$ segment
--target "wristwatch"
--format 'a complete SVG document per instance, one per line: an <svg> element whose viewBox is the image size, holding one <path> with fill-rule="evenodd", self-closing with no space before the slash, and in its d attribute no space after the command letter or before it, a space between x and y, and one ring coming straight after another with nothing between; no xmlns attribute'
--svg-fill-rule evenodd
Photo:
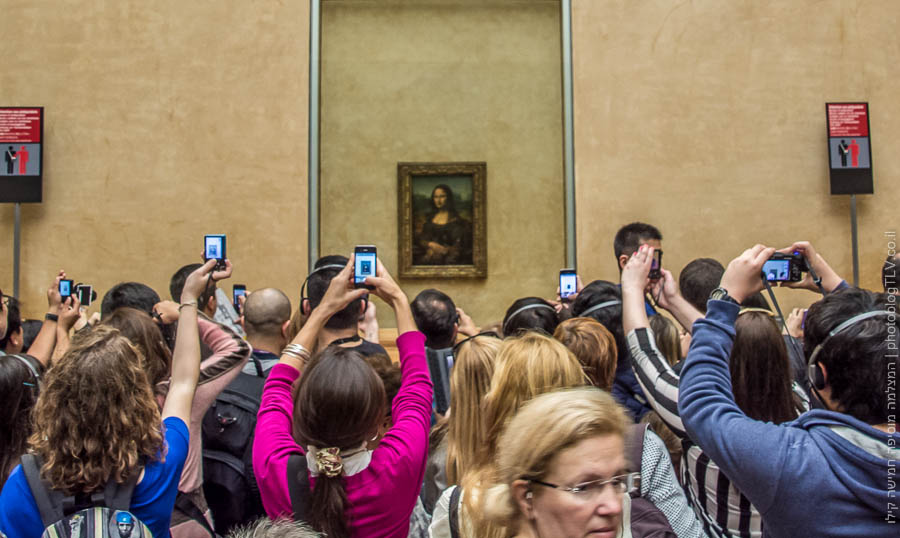
<svg viewBox="0 0 900 538"><path fill-rule="evenodd" d="M709 298L711 300L721 300L730 302L736 305L739 305L738 301L737 301L732 297L728 294L727 290L721 287L718 287L711 292Z"/></svg>

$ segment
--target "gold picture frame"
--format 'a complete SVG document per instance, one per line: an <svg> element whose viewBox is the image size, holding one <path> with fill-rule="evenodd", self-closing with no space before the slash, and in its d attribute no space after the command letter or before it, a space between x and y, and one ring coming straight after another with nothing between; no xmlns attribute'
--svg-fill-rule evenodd
<svg viewBox="0 0 900 538"><path fill-rule="evenodd" d="M398 167L399 218L399 277L406 278L482 278L487 277L486 218L486 162L417 163L399 162Z"/></svg>

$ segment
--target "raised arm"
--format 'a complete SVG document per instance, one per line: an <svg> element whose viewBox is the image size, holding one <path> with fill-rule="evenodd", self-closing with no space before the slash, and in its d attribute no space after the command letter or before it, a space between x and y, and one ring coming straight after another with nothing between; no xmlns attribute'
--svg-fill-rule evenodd
<svg viewBox="0 0 900 538"><path fill-rule="evenodd" d="M802 446L793 448L792 428L757 421L747 417L734 401L728 362L734 339L734 324L739 312L739 303L763 287L761 273L763 264L775 250L758 244L730 263L720 284L737 303L723 300L710 300L706 319L697 320L692 343L681 377L679 408L687 433L763 514L770 508L778 487L784 464L792 450L802 450ZM761 459L760 452L764 446L767 457Z"/></svg>
<svg viewBox="0 0 900 538"><path fill-rule="evenodd" d="M652 247L643 245L629 260L622 271L623 325L632 358L632 365L636 376L651 406L671 430L680 437L685 437L684 427L678 412L679 378L656 347L654 333L650 328L644 305L644 291L649 284L649 273L652 261Z"/></svg>
<svg viewBox="0 0 900 538"><path fill-rule="evenodd" d="M820 278L821 290L814 280L811 273L807 273L803 280L799 282L781 282L780 286L805 289L816 292L820 292L824 294L830 293L841 287L846 287L846 283L830 266L821 255L819 255L811 243L807 241L799 241L788 247L778 250L778 252L789 254L795 252L801 253L806 259L809 266L816 274Z"/></svg>
<svg viewBox="0 0 900 538"><path fill-rule="evenodd" d="M57 321L60 314L61 298L59 292L59 282L66 277L65 271L60 270L55 278L54 283L47 289L48 306L47 315L38 334L29 350L28 354L34 357L42 363L45 367L49 365L57 343L58 330ZM65 350L57 354L61 356Z"/></svg>
<svg viewBox="0 0 900 538"><path fill-rule="evenodd" d="M163 419L172 416L179 418L188 424L190 420L190 413L194 395L199 377L200 355L198 323L198 299L206 287L210 278L218 280L230 276L232 269L230 262L226 261L226 271L213 272L216 263L216 259L211 259L188 276L185 283L181 299L176 342L173 357L171 381L162 412Z"/></svg>

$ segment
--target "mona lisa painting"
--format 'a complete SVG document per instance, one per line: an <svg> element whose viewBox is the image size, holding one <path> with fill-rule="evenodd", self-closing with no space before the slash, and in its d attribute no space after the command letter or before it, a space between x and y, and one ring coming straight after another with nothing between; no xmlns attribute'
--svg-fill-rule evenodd
<svg viewBox="0 0 900 538"><path fill-rule="evenodd" d="M399 201L400 277L411 278L462 278L485 277L487 273L485 196L486 163L459 162L455 163L398 163Z"/></svg>

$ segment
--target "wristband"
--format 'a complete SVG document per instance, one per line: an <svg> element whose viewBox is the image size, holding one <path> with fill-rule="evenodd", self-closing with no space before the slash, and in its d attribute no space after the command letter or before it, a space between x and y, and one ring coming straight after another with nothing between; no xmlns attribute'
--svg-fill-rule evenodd
<svg viewBox="0 0 900 538"><path fill-rule="evenodd" d="M183 303L179 304L178 311L181 312L181 310L185 307L189 306L198 307L198 303L195 299L194 301L190 301Z"/></svg>
<svg viewBox="0 0 900 538"><path fill-rule="evenodd" d="M47 321L58 322L58 315L50 313L46 313L44 319Z"/></svg>

